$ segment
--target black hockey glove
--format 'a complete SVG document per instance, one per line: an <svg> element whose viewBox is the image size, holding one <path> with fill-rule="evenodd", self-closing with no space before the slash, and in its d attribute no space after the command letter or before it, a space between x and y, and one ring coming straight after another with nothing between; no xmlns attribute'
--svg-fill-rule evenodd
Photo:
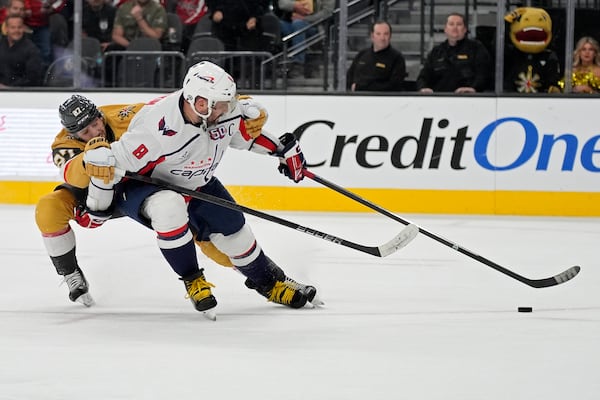
<svg viewBox="0 0 600 400"><path fill-rule="evenodd" d="M286 133L279 138L282 148L282 149L277 152L280 162L278 168L279 172L283 174L297 183L304 178L303 170L306 162L298 142L294 135L290 133Z"/></svg>

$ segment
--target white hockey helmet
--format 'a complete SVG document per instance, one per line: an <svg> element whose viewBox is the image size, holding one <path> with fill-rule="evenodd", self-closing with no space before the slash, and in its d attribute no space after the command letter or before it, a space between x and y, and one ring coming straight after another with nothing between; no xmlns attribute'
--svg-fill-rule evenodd
<svg viewBox="0 0 600 400"><path fill-rule="evenodd" d="M217 102L225 101L230 102L235 99L236 91L236 85L232 77L219 66L207 61L202 61L190 67L183 81L183 95L185 100L191 105L194 112L199 116L205 119L209 117ZM208 102L208 109L207 114L201 114L196 110L195 101L198 96L205 98Z"/></svg>

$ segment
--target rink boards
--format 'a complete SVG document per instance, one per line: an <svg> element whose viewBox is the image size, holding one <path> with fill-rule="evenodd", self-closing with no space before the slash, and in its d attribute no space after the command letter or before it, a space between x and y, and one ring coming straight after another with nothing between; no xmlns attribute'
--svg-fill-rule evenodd
<svg viewBox="0 0 600 400"><path fill-rule="evenodd" d="M600 104L600 98L574 97L397 96L271 95L255 94L255 98L270 111L266 129L278 135L286 131L296 133L311 171L392 211L415 213L594 216L600 216L598 174L600 167L600 131L592 117ZM34 204L41 195L53 189L59 179L50 154L50 144L60 127L56 109L69 93L12 93L0 99L0 203ZM278 210L328 211L366 211L365 207L307 179L296 185L276 172L277 159L231 149L221 161L216 174L239 202L254 208ZM152 93L90 93L85 94L98 104L128 103L151 100L159 94Z"/></svg>

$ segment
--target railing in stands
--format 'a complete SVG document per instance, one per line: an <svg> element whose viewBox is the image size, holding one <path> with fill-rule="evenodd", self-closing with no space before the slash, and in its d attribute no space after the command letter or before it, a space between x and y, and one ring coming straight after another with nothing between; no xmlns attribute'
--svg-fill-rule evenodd
<svg viewBox="0 0 600 400"><path fill-rule="evenodd" d="M103 87L142 88L140 87L173 88L179 88L186 70L186 59L182 52L175 51L109 51L104 54L101 81Z"/></svg>
<svg viewBox="0 0 600 400"><path fill-rule="evenodd" d="M205 60L210 61L222 67L231 74L235 80L238 89L276 89L278 77L277 71L274 65L268 62L273 56L271 52L255 51L197 51L188 55L186 60L188 66L192 65L200 61Z"/></svg>
<svg viewBox="0 0 600 400"><path fill-rule="evenodd" d="M281 68L282 86L282 90L287 90L288 84L287 74L292 57L302 52L308 51L311 47L322 42L322 57L323 77L322 86L324 91L329 90L329 67L330 59L332 59L336 67L340 61L337 56L338 50L332 43L347 43L347 35L340 33L337 24L340 9L339 7L334 10L332 15L315 21L307 26L282 38L282 52L273 55L272 59L265 62L275 64L275 68ZM387 1L377 1L375 5L371 5L366 9L362 9L348 18L347 27L366 18L371 17L385 11L390 6L401 0L389 0ZM303 42L295 45L291 45L293 39L310 31L316 29L319 31L314 35L310 36ZM362 0L354 0L346 2L349 9L354 6L359 6L365 2ZM338 81L337 67L333 69L334 74L333 78L334 82ZM332 50L332 57L330 57L330 50Z"/></svg>
<svg viewBox="0 0 600 400"><path fill-rule="evenodd" d="M265 61L272 58L272 54L268 52L240 51L200 51L191 53L186 57L183 53L176 51L111 51L104 54L101 82L103 87L140 88L144 87L169 88L180 88L188 67L202 60L208 60L221 66L235 78L238 89L275 89L277 85L277 72L273 66L269 67Z"/></svg>

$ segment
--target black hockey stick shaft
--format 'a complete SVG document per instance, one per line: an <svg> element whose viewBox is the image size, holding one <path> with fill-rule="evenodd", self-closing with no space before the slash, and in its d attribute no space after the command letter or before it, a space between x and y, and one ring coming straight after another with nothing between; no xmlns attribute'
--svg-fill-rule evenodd
<svg viewBox="0 0 600 400"><path fill-rule="evenodd" d="M416 227L405 228L402 232L386 244L379 246L367 246L355 243L321 231L295 223L273 215L244 206L234 202L204 193L185 188L154 178L128 171L118 171L118 173L130 179L143 182L161 187L167 189L204 201L226 208L246 213L268 221L276 223L318 238L346 247L379 257L384 257L407 245L418 233Z"/></svg>
<svg viewBox="0 0 600 400"><path fill-rule="evenodd" d="M396 221L406 225L410 224L417 226L420 233L436 241L486 265L502 273L527 285L536 288L542 288L557 285L565 282L576 276L580 270L580 266L574 266L552 277L540 279L530 279L519 274L465 248L453 242L431 232L367 200L347 190L340 186L317 175L307 169L304 169L304 176L362 204Z"/></svg>

